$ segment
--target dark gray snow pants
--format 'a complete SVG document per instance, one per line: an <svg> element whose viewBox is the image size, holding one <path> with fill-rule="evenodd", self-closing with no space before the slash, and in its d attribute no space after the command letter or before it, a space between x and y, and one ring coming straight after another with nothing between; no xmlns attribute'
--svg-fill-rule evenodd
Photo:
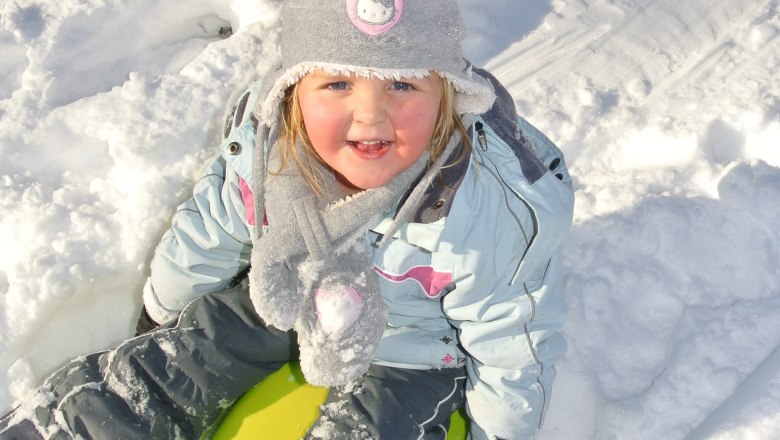
<svg viewBox="0 0 780 440"><path fill-rule="evenodd" d="M63 440L79 436L88 439L192 439L207 438L236 400L246 391L290 360L298 358L295 332L283 332L265 325L253 310L246 287L238 287L227 291L205 295L186 307L177 322L131 339L112 350L76 358L55 373L23 403L0 420L0 440L49 438ZM445 439L451 413L463 404L465 373L463 369L417 370L372 366L366 375L348 386L331 389L321 409L321 416L307 434L307 438L338 439Z"/></svg>

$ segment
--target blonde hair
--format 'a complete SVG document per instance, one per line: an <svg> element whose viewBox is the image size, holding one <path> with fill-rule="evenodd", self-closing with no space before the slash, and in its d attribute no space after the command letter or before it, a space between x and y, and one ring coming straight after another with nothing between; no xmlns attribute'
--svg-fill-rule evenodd
<svg viewBox="0 0 780 440"><path fill-rule="evenodd" d="M322 165L327 166L315 151L307 134L298 97L298 82L286 90L283 102L282 127L279 138L279 145L282 149L280 169L268 172L272 175L293 164L298 166L306 183L319 195L323 192L321 183L324 178L315 166L315 161ZM444 167L451 167L468 158L471 149L471 145L467 131L455 109L455 91L453 85L442 77L437 75L441 83L441 94L438 112L430 144L427 148L429 155L429 165L440 157L449 140L456 132L461 134L462 148L454 161L449 163ZM302 146L304 155L296 146L299 142Z"/></svg>

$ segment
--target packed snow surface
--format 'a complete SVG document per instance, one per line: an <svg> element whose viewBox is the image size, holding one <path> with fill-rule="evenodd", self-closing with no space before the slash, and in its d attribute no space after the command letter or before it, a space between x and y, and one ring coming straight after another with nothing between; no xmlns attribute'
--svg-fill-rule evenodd
<svg viewBox="0 0 780 440"><path fill-rule="evenodd" d="M472 61L489 69L513 92L519 112L562 147L575 180L576 204L574 227L565 247L569 317L565 332L571 348L562 363L541 439L773 439L780 433L780 214L780 7L778 0L493 0L460 0L471 32L465 46ZM0 410L5 411L68 358L115 345L132 334L151 253L174 211L209 158L216 154L224 110L232 92L265 72L278 57L278 0L59 0L0 0L0 343Z"/></svg>

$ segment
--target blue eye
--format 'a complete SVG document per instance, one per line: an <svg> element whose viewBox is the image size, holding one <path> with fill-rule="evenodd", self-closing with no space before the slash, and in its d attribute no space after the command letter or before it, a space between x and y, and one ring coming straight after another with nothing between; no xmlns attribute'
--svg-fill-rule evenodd
<svg viewBox="0 0 780 440"><path fill-rule="evenodd" d="M348 86L346 82L342 81L338 82L336 82L328 84L328 88L332 90L347 90Z"/></svg>
<svg viewBox="0 0 780 440"><path fill-rule="evenodd" d="M408 91L412 89L412 85L408 83L399 81L396 81L392 83L392 89L398 91Z"/></svg>

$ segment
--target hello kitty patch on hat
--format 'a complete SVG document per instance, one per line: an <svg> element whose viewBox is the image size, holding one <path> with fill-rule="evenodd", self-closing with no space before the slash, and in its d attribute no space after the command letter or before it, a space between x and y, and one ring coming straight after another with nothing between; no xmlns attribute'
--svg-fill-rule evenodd
<svg viewBox="0 0 780 440"><path fill-rule="evenodd" d="M401 17L404 5L404 0L346 0L348 15L353 24L361 31L369 35L378 35L390 29L395 26Z"/></svg>

